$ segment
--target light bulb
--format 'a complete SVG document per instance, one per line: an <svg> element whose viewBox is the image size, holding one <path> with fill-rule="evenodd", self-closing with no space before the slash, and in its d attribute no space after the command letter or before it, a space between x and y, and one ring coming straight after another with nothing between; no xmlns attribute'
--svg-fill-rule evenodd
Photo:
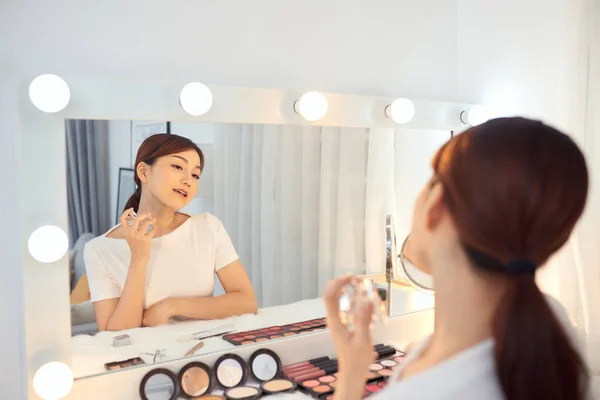
<svg viewBox="0 0 600 400"><path fill-rule="evenodd" d="M67 235L61 228L51 225L47 225L38 228L31 233L28 242L28 249L33 258L42 263L52 263L62 258L67 251L69 243Z"/></svg>
<svg viewBox="0 0 600 400"><path fill-rule="evenodd" d="M463 111L461 114L461 121L465 124L473 126L479 125L488 121L488 117L487 110L483 106L479 105L474 105L468 109L470 110Z"/></svg>
<svg viewBox="0 0 600 400"><path fill-rule="evenodd" d="M181 90L179 99L181 107L189 114L195 116L200 116L206 114L211 108L213 101L212 93L206 85L196 82L192 82L185 85L183 89Z"/></svg>
<svg viewBox="0 0 600 400"><path fill-rule="evenodd" d="M68 85L63 79L56 75L48 74L44 74L33 79L29 87L29 96L33 104L42 111L48 113L55 113L64 109L68 104L70 100L70 91Z"/></svg>
<svg viewBox="0 0 600 400"><path fill-rule="evenodd" d="M68 395L72 388L73 384L73 376L71 368L62 362L53 361L45 364L37 370L34 376L33 383L34 389L38 396L45 400L57 400L63 398Z"/></svg>
<svg viewBox="0 0 600 400"><path fill-rule="evenodd" d="M294 107L295 111L307 121L317 121L324 117L327 112L328 104L326 98L321 93L315 92L307 92L300 97L300 99L295 102Z"/></svg>
<svg viewBox="0 0 600 400"><path fill-rule="evenodd" d="M415 108L413 102L408 99L404 98L400 98L395 100L392 104L386 107L385 112L386 116L396 122L396 123L403 124L411 121L415 114Z"/></svg>

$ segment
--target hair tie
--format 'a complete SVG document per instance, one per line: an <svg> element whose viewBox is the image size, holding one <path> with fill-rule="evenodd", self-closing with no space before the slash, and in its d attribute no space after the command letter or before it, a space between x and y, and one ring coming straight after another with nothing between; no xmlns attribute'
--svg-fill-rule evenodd
<svg viewBox="0 0 600 400"><path fill-rule="evenodd" d="M534 275L537 267L535 263L530 260L524 259L519 259L512 261L508 264L507 271L508 276L510 277L521 274L525 274Z"/></svg>

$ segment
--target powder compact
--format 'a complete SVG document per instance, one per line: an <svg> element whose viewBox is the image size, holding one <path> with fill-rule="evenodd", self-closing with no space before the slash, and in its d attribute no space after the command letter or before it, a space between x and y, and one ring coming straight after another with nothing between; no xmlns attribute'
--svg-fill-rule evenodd
<svg viewBox="0 0 600 400"><path fill-rule="evenodd" d="M179 382L174 373L169 370L162 368L158 368L147 373L141 381L139 394L142 400L175 400L179 394Z"/></svg>
<svg viewBox="0 0 600 400"><path fill-rule="evenodd" d="M283 370L281 361L278 355L272 351L267 349L260 349L253 353L250 358L249 363L250 370L252 375L256 380L261 382L261 388L264 393L269 395L289 392L293 391L297 388L297 384L290 380L281 378L283 374Z"/></svg>
<svg viewBox="0 0 600 400"><path fill-rule="evenodd" d="M227 400L256 400L260 398L262 394L262 389L250 386L240 386L229 389L224 393Z"/></svg>
<svg viewBox="0 0 600 400"><path fill-rule="evenodd" d="M281 361L277 354L268 349L259 349L252 354L249 361L249 366L253 377L260 382L266 382L282 376L282 366Z"/></svg>
<svg viewBox="0 0 600 400"><path fill-rule="evenodd" d="M245 384L248 378L248 368L242 358L234 354L225 354L217 360L214 366L214 371L217 381L223 388L227 389L237 387Z"/></svg>
<svg viewBox="0 0 600 400"><path fill-rule="evenodd" d="M192 362L183 367L183 368L180 372L178 378L181 389L181 395L186 398L193 398L211 393L215 385L215 381L213 372L206 364L199 362Z"/></svg>

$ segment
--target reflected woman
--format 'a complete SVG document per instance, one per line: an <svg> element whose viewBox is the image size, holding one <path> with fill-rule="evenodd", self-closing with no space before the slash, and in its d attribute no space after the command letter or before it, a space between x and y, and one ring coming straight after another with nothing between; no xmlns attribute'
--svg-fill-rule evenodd
<svg viewBox="0 0 600 400"><path fill-rule="evenodd" d="M257 302L250 281L222 224L217 218L208 213L192 216L176 211L186 207L195 196L204 164L203 152L190 139L170 134L157 134L146 139L139 148L135 164L136 191L128 201L119 224L87 244L84 255L91 296L99 330L115 331L143 326L165 325L173 316L195 319L210 320L257 312ZM225 291L224 295L213 297L215 272ZM131 211L135 211L138 215L132 219Z"/></svg>

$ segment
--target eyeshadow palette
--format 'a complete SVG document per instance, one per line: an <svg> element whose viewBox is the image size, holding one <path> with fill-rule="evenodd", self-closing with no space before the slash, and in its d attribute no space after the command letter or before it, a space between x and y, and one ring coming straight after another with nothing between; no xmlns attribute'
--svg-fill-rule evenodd
<svg viewBox="0 0 600 400"><path fill-rule="evenodd" d="M311 320L278 326L273 326L250 331L233 333L222 336L223 339L232 344L237 346L258 343L293 336L318 330L325 329L326 325L325 318L320 318Z"/></svg>
<svg viewBox="0 0 600 400"><path fill-rule="evenodd" d="M297 382L299 389L312 396L321 400L326 399L332 399L337 383L338 375L337 368L338 370L337 360L330 359L326 357L321 358L290 365L284 367L284 373L288 379ZM384 388L388 380L404 360L406 354L391 347L380 344L375 346L375 350L378 354L378 360L373 363L369 366L369 371L363 397L367 397L378 392Z"/></svg>

